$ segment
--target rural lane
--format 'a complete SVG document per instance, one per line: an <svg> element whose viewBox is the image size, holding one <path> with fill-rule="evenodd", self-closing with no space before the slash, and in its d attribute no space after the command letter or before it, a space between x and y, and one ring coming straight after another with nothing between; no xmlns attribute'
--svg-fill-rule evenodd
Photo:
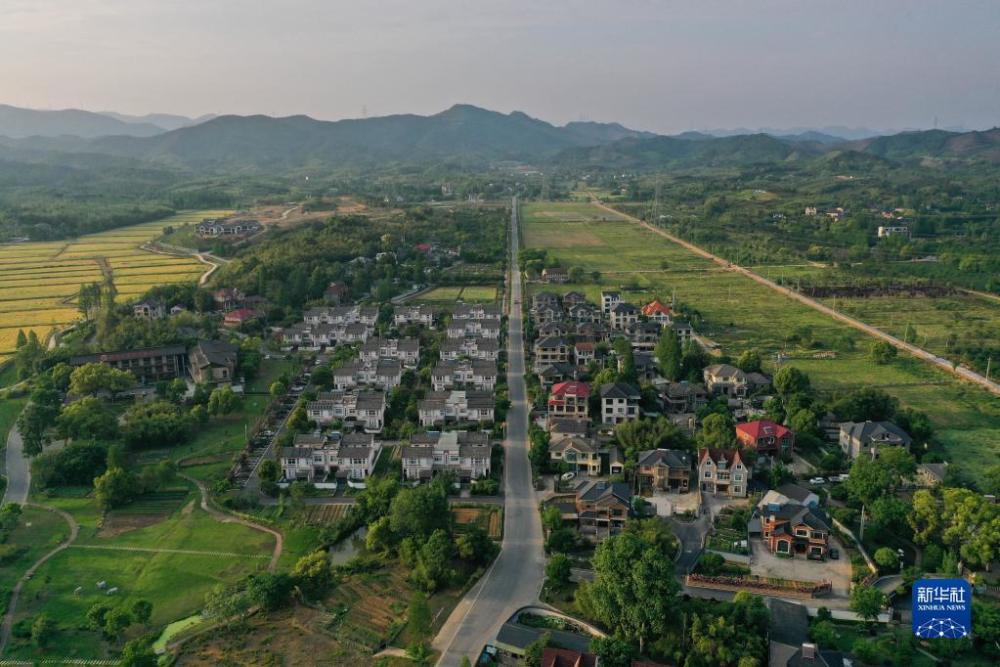
<svg viewBox="0 0 1000 667"><path fill-rule="evenodd" d="M464 655L474 663L484 645L492 641L503 623L520 608L537 602L544 577L543 534L528 456L528 408L526 387L524 382L525 362L522 322L522 282L517 260L519 249L519 218L517 197L512 200L510 256L510 309L508 321L508 388L511 405L507 418L507 434L504 444L505 455L504 474L505 503L504 530L501 552L491 567L456 606L433 642L434 649L442 653L437 665L452 667L459 665Z"/></svg>
<svg viewBox="0 0 1000 667"><path fill-rule="evenodd" d="M591 203L603 210L639 225L683 247L693 253L710 260L731 271L741 274L754 281L873 337L887 342L895 347L932 364L955 376L983 387L995 395L1000 395L1000 384L966 367L953 365L951 361L904 341L859 320L844 314L794 290L784 287L750 270L734 264L649 223L611 208L595 198Z"/></svg>
<svg viewBox="0 0 1000 667"><path fill-rule="evenodd" d="M7 485L3 498L3 503L14 502L22 505L27 501L31 478L29 462L23 453L23 441L16 424L9 431L5 455L5 472L7 479Z"/></svg>

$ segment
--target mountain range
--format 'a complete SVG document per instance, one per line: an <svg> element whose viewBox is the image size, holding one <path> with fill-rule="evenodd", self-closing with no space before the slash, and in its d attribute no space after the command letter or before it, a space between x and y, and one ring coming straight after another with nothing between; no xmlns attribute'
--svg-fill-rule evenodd
<svg viewBox="0 0 1000 667"><path fill-rule="evenodd" d="M0 105L0 138L0 150L96 154L195 170L292 170L301 168L352 169L392 164L442 163L466 165L512 161L568 166L647 169L768 163L812 158L832 152L857 152L890 160L946 159L1000 161L1000 129L979 132L919 131L849 140L826 132L804 129L794 133L763 132L722 136L697 131L669 137L631 129L616 123L574 122L558 126L517 111L506 114L461 103L434 115L401 114L374 118L322 121L304 115L285 117L224 115L195 118L165 114L138 116L70 110L41 112Z"/></svg>

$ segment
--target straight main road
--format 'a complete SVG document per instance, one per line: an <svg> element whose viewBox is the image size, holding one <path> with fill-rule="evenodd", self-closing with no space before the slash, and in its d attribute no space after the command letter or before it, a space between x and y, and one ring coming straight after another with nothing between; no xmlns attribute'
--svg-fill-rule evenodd
<svg viewBox="0 0 1000 667"><path fill-rule="evenodd" d="M517 197L512 202L510 252L507 381L511 406L507 416L507 436L505 442L505 512L502 550L492 566L459 603L446 621L433 643L433 648L441 653L438 665L451 667L459 665L464 655L474 663L484 645L492 641L503 623L519 608L537 602L544 577L543 534L528 456L528 408L526 387L524 382L525 362L522 322L522 282L517 260L519 249L519 216Z"/></svg>

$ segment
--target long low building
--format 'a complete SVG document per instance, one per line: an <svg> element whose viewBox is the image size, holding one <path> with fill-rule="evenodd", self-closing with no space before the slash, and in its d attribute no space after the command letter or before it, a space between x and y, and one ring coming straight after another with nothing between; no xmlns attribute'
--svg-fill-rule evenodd
<svg viewBox="0 0 1000 667"><path fill-rule="evenodd" d="M190 351L184 345L175 345L152 348L106 352L70 357L69 364L74 367L92 363L101 363L132 373L140 384L146 385L165 380L190 377L197 383L229 383L234 380L237 366L237 347L225 341L211 340L197 341Z"/></svg>

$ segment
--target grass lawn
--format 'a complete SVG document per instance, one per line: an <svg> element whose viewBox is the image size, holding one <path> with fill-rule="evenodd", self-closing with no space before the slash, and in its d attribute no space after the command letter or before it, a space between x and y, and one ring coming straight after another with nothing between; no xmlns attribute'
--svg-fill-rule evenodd
<svg viewBox="0 0 1000 667"><path fill-rule="evenodd" d="M0 401L0 451L5 447L8 434L27 402L27 397L22 397L18 398L7 398Z"/></svg>
<svg viewBox="0 0 1000 667"><path fill-rule="evenodd" d="M9 592L28 568L42 556L63 541L69 534L69 527L65 520L54 512L33 507L24 507L19 525L9 535L5 544L19 549L18 556L4 563L0 569L0 593L2 601L0 608L6 610Z"/></svg>
<svg viewBox="0 0 1000 667"><path fill-rule="evenodd" d="M868 360L866 351L871 338L739 275L727 271L644 228L595 208L598 220L581 212L585 204L533 203L524 207L526 245L546 247L563 265L601 271L600 282L554 286L531 284L530 291L581 291L597 303L601 289L620 289L625 299L639 305L655 298L667 301L673 297L699 311L698 333L720 344L724 352L734 357L745 349L755 348L764 354L772 371L775 354L781 351L790 363L809 373L816 387L834 394L861 386L877 386L898 397L903 404L928 413L936 427L938 442L947 450L946 457L973 477L979 477L985 468L982 462L995 460L1000 450L1000 402L986 392L905 355L888 365L878 366ZM788 342L790 333L796 333L809 344ZM550 238L570 239L555 246L543 243Z"/></svg>
<svg viewBox="0 0 1000 667"><path fill-rule="evenodd" d="M66 493L46 501L71 513L82 526L76 543L47 562L27 585L14 622L29 619L43 611L57 621L60 630L45 655L60 657L101 658L114 650L98 634L84 627L82 619L91 605L99 602L126 605L139 598L153 603L152 630L200 610L206 593L218 583L229 582L266 568L273 545L273 538L235 523L220 524L196 506L195 494L186 489L165 492L113 513L103 528L94 501L78 492ZM11 645L10 656L21 658L37 658L43 655L22 639ZM149 519L132 527L114 523L119 514ZM109 587L119 587L118 595L110 596L96 587L98 581L106 581ZM136 625L126 633L126 637L138 636L144 629ZM125 531L108 530L109 524ZM80 594L73 593L78 586L84 588Z"/></svg>

